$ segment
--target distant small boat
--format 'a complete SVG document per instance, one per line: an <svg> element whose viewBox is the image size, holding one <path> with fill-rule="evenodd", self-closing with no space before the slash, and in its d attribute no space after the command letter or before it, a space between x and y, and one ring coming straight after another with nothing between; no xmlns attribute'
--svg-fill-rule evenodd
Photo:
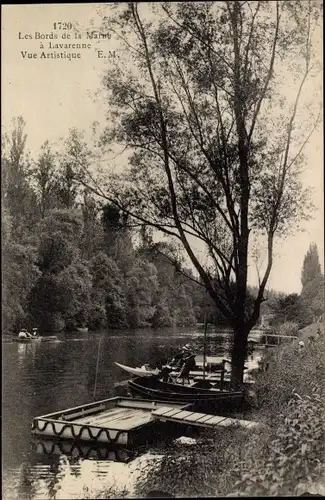
<svg viewBox="0 0 325 500"><path fill-rule="evenodd" d="M160 371L159 369L155 369L153 370L146 368L140 368L136 367L136 368L131 367L115 362L116 365L120 368L128 373L129 373L138 377L149 377L155 375L159 375Z"/></svg>
<svg viewBox="0 0 325 500"><path fill-rule="evenodd" d="M76 327L76 331L79 333L88 333L88 327Z"/></svg>
<svg viewBox="0 0 325 500"><path fill-rule="evenodd" d="M58 337L56 336L32 336L34 337L21 338L17 337L13 337L12 340L16 342L23 343L41 342L48 341L53 341L58 339Z"/></svg>
<svg viewBox="0 0 325 500"><path fill-rule="evenodd" d="M25 343L36 342L41 341L41 337L39 336L36 336L32 337L21 337L23 338L17 337L13 337L13 341L21 343Z"/></svg>

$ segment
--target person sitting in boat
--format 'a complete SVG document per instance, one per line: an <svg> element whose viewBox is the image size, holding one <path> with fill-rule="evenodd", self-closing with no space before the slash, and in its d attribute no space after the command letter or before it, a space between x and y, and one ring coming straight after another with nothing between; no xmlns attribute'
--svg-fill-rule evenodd
<svg viewBox="0 0 325 500"><path fill-rule="evenodd" d="M24 328L19 332L18 337L19 338L23 339L32 338L32 335Z"/></svg>
<svg viewBox="0 0 325 500"><path fill-rule="evenodd" d="M181 367L183 363L184 359L184 354L185 354L183 350L182 350L175 354L171 361L167 363L167 366L174 367L172 368L177 369Z"/></svg>
<svg viewBox="0 0 325 500"><path fill-rule="evenodd" d="M170 375L173 370L173 368L168 365L164 365L161 369L159 374L159 378L164 382L171 382L173 381Z"/></svg>
<svg viewBox="0 0 325 500"><path fill-rule="evenodd" d="M179 352L175 354L174 358L167 364L170 366L176 368L180 368L184 365L184 360L191 354L192 354L190 346L190 344L185 344L187 345L183 346Z"/></svg>
<svg viewBox="0 0 325 500"><path fill-rule="evenodd" d="M38 336L38 328L33 328L32 331L32 335L35 336L33 337Z"/></svg>
<svg viewBox="0 0 325 500"><path fill-rule="evenodd" d="M185 382L186 378L189 384L190 382L189 376L190 372L190 371L194 370L196 365L195 361L195 357L196 356L191 353L184 359L184 362L180 372L177 378L178 379L182 378L183 386Z"/></svg>
<svg viewBox="0 0 325 500"><path fill-rule="evenodd" d="M148 371L150 371L150 365L148 364L143 364L141 367L141 369Z"/></svg>

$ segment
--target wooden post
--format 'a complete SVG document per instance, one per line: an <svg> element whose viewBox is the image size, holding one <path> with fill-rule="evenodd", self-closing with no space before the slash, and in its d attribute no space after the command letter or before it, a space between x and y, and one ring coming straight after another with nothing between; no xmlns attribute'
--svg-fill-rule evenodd
<svg viewBox="0 0 325 500"><path fill-rule="evenodd" d="M203 355L203 381L205 381L206 361L206 343L207 325L207 314L205 311L204 320L204 338Z"/></svg>
<svg viewBox="0 0 325 500"><path fill-rule="evenodd" d="M93 396L94 401L96 397L96 395L97 381L99 365L100 350L101 340L102 339L100 336L98 347L97 359L96 368L95 382Z"/></svg>
<svg viewBox="0 0 325 500"><path fill-rule="evenodd" d="M221 375L220 386L220 391L223 391L224 385L225 368L226 359L225 361L223 358L222 363Z"/></svg>

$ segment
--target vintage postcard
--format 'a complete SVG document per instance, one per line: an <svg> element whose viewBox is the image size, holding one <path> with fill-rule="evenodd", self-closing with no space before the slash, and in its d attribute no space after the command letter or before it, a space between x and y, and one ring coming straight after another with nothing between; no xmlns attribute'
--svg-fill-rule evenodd
<svg viewBox="0 0 325 500"><path fill-rule="evenodd" d="M324 425L325 338L324 333L324 216L322 50L322 1L239 1L132 2L2 5L1 44L2 65L1 176L2 227L3 499L15 499L134 498L319 495L325 494Z"/></svg>

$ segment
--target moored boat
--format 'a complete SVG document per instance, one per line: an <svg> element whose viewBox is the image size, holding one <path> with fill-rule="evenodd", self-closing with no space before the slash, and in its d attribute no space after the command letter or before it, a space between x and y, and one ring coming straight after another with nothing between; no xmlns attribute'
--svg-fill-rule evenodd
<svg viewBox="0 0 325 500"><path fill-rule="evenodd" d="M152 369L145 365L141 367L132 367L116 362L115 363L118 367L130 374L134 376L141 377L149 377L153 375L159 375L161 371L158 368ZM224 360L219 357L207 357L206 361L205 368L206 373L220 372L224 371L226 374L227 370L225 365L229 360ZM192 377L198 376L203 374L203 361L201 355L196 355L196 368L190 371L189 376ZM176 376L180 369L172 366L173 370L171 373L172 376Z"/></svg>
<svg viewBox="0 0 325 500"><path fill-rule="evenodd" d="M136 368L125 365L115 362L116 365L123 370L132 375L139 377L149 377L155 375L159 375L160 371L158 368L154 369L151 369L147 367L140 367L142 368L136 367Z"/></svg>
<svg viewBox="0 0 325 500"><path fill-rule="evenodd" d="M76 332L85 334L88 333L88 327L76 327Z"/></svg>
<svg viewBox="0 0 325 500"><path fill-rule="evenodd" d="M224 403L243 403L243 391L221 391L218 389L213 387L209 388L202 388L196 383L188 385L184 385L173 383L163 382L156 377L139 377L128 382L131 393L147 398L155 400L190 403L191 402Z"/></svg>

